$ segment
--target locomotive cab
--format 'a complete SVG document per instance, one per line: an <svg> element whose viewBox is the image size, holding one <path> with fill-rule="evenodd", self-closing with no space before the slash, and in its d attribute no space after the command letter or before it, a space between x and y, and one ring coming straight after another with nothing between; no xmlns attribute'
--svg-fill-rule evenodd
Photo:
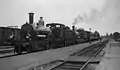
<svg viewBox="0 0 120 70"><path fill-rule="evenodd" d="M63 27L64 29L65 25L58 23L50 23L46 25L47 28L48 26L51 30L54 36L53 39L52 43L54 43L54 47L53 45L54 49L55 47L59 47L64 46L64 39L63 35L64 31L63 33Z"/></svg>

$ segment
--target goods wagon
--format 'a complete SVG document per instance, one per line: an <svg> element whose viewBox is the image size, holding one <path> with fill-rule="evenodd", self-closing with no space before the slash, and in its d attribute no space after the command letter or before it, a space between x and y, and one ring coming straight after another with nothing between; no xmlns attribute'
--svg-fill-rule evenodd
<svg viewBox="0 0 120 70"><path fill-rule="evenodd" d="M20 40L20 34L19 36L20 32L20 29L16 28L6 28L8 29L4 31L6 32L5 35L7 37L3 39L5 39L4 44L4 45L8 45L13 46L13 45L16 40Z"/></svg>

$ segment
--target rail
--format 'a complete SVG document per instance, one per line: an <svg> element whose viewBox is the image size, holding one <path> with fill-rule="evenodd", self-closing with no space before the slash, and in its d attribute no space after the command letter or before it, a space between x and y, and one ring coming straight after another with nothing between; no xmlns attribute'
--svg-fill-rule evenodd
<svg viewBox="0 0 120 70"><path fill-rule="evenodd" d="M64 69L64 67L65 63L66 65L68 61L69 63L68 59L70 55L71 56L76 56L74 55L80 56L85 55L87 52L89 55L89 52L88 52L91 48L91 50L94 49L90 47L92 47L100 49L99 46L101 46L105 47L105 44L107 44L109 40L106 40L106 41L91 45L89 47L82 49L84 50L80 50L77 52L73 52L69 54L69 56L68 55L65 60L58 60L52 61L48 63L42 64L42 65L38 63L38 64L31 65L26 67L19 68L18 70L58 70L56 69L58 68L62 66L63 66ZM84 60L86 61L80 62L71 62L75 64L76 63L77 63L74 67L70 66L70 67L75 68L73 67L77 68L75 67L79 68L76 70L81 70L79 69L83 70L81 68L85 69L83 68L86 67L87 63L89 65L91 63L93 64L93 63L97 64L95 63L99 63L99 61L92 62L90 62L90 61L92 57L91 55L91 58L87 59ZM63 69L58 69L59 70L65 70ZM66 70L72 70L70 69L65 69ZM88 50L88 51L84 51L87 50ZM97 54L96 52L96 54L95 57ZM74 70L76 69L71 69ZM96 50L95 48L94 50ZM95 53L94 51L93 53ZM82 66L81 64L82 62ZM102 51L102 48L101 49Z"/></svg>
<svg viewBox="0 0 120 70"><path fill-rule="evenodd" d="M92 45L92 48L91 47L90 48L85 49L86 50L78 53L75 55L74 53L71 53L73 57L73 54L74 54L74 56L83 56L86 52L90 51L92 49L98 48L94 53L94 54L90 55L90 57L86 60L86 62L83 64L82 65L81 64L79 70L83 70L86 66L90 62L93 57L95 57L105 47L105 45L108 41L106 41L96 44L94 46ZM58 65L56 65L51 68L49 68L48 70L57 70L57 68L59 69L61 67L65 65L65 63L67 63L68 61L66 58L63 62ZM101 45L102 47L100 47ZM98 47L99 47L99 48ZM68 57L69 58L69 57ZM77 67L78 68L78 67ZM64 70L64 69L63 70Z"/></svg>

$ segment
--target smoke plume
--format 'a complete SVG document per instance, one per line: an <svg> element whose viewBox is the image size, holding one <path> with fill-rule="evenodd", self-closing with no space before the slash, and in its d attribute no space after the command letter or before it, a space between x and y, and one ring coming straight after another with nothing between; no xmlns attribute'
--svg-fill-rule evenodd
<svg viewBox="0 0 120 70"><path fill-rule="evenodd" d="M74 20L73 25L75 25L76 24L84 21L84 18L80 15L78 15Z"/></svg>
<svg viewBox="0 0 120 70"><path fill-rule="evenodd" d="M89 23L90 21L93 21L96 20L97 18L101 18L101 16L100 13L103 11L106 2L106 0L85 0L86 4L85 5L87 6L86 10L83 10L83 12L79 14L79 13L77 17L75 17L74 24L81 23L81 22ZM96 17L98 17L96 18ZM76 21L76 20L78 20ZM84 8L84 7L83 8Z"/></svg>
<svg viewBox="0 0 120 70"><path fill-rule="evenodd" d="M120 31L120 27L119 29L120 23L120 3L119 5L120 1L120 0L104 0L104 4L101 3L101 7L97 7L97 4L96 7L92 7L90 11L89 12L89 13L85 12L83 13L82 17L82 19L83 17L82 22L86 22L85 23L90 25L94 27L98 26L97 27L97 29L98 29L105 33L105 32L112 33L110 32ZM80 23L81 21L80 22L78 21L77 23ZM75 18L80 19L78 17Z"/></svg>

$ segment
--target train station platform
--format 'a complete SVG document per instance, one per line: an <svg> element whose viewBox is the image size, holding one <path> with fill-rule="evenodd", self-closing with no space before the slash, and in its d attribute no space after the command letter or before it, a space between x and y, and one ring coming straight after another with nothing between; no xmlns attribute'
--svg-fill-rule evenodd
<svg viewBox="0 0 120 70"><path fill-rule="evenodd" d="M104 50L105 53L103 58L100 63L97 67L96 70L120 70L120 42L115 42L114 40L110 40L105 49Z"/></svg>
<svg viewBox="0 0 120 70"><path fill-rule="evenodd" d="M90 45L100 42L98 41L94 41L96 42L92 42L92 44L87 43L75 45L67 47L60 48L56 49L52 49L44 51L37 52L29 54L17 56L11 57L0 59L0 70L29 70L30 67L33 67L43 64L53 61L58 60L65 58L71 53L84 48L89 46Z"/></svg>

